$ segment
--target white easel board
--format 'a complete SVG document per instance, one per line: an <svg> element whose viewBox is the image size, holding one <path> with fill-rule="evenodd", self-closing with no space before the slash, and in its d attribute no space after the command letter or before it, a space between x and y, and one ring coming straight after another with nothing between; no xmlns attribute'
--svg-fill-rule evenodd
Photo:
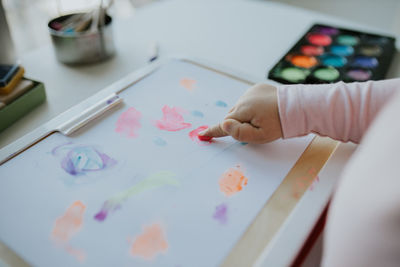
<svg viewBox="0 0 400 267"><path fill-rule="evenodd" d="M0 166L0 240L33 266L217 266L222 262L311 141L312 136L258 145L243 144L228 137L214 140L210 143L198 141L195 136L197 127L218 123L249 86L249 84L197 65L179 60L173 60L159 67L148 76L118 94L125 101L123 106L90 123L69 138L56 132Z"/></svg>

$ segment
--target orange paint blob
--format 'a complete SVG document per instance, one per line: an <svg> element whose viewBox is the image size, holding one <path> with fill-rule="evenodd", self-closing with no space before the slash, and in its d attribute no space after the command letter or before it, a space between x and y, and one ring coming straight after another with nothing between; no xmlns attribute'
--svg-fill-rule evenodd
<svg viewBox="0 0 400 267"><path fill-rule="evenodd" d="M296 66L304 68L310 68L316 65L318 62L316 58L311 56L299 55L295 55L290 58L291 63Z"/></svg>
<svg viewBox="0 0 400 267"><path fill-rule="evenodd" d="M70 207L68 207L65 213L55 221L54 227L52 231L52 238L68 253L77 259L81 263L85 261L86 257L86 252L81 249L77 249L73 247L69 244L70 239L82 228L84 214L86 207L82 202L78 200L73 203Z"/></svg>
<svg viewBox="0 0 400 267"><path fill-rule="evenodd" d="M154 224L149 226L144 227L143 233L137 237L133 243L130 251L133 256L138 256L142 258L147 260L151 260L155 258L158 254L166 252L168 248L168 244L164 233L162 228L160 224Z"/></svg>
<svg viewBox="0 0 400 267"><path fill-rule="evenodd" d="M189 91L192 91L194 89L196 82L197 81L189 78L184 78L180 80L180 85Z"/></svg>
<svg viewBox="0 0 400 267"><path fill-rule="evenodd" d="M227 196L231 196L235 194L243 189L243 186L247 185L248 179L244 175L242 171L238 168L231 168L229 169L223 173L219 181L220 190Z"/></svg>
<svg viewBox="0 0 400 267"><path fill-rule="evenodd" d="M73 235L77 233L81 228L83 224L83 216L86 206L82 202L78 200L71 205L66 211L63 216L59 217L56 221L52 233L52 237L56 240L60 242L65 243L69 241Z"/></svg>
<svg viewBox="0 0 400 267"><path fill-rule="evenodd" d="M76 258L79 262L83 263L86 259L86 255L85 251L78 249L76 249L68 245L65 248L66 251L71 255Z"/></svg>

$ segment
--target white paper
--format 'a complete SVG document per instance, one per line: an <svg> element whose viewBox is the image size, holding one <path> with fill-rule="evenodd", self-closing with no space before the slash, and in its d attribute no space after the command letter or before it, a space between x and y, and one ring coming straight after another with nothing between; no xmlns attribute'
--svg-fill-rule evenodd
<svg viewBox="0 0 400 267"><path fill-rule="evenodd" d="M194 141L188 136L189 132L201 125L212 125L220 121L248 87L248 85L194 65L179 61L171 61L149 76L120 94L125 103L122 107L91 123L72 137L54 134L0 167L0 239L31 264L39 266L216 266L221 263L294 164L310 141L312 136L258 145L243 144L227 137L216 140L211 143ZM183 114L184 122L193 126L177 131L165 131L155 127L163 115L162 108L166 105L170 108L176 107ZM238 167L247 179L247 185L240 183L243 189L227 197L220 189L219 182L225 171ZM132 137L116 132L118 121L122 114L132 107L141 114L139 124ZM105 202L112 198L120 205L109 212L104 220L96 219ZM68 157L75 160L74 167L68 170ZM72 205L73 216L62 217ZM216 216L217 206L221 213L226 216Z"/></svg>

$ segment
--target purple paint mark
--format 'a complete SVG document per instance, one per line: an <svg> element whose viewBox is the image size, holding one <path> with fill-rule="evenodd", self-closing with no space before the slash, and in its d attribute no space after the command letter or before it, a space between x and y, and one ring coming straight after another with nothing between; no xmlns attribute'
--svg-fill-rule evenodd
<svg viewBox="0 0 400 267"><path fill-rule="evenodd" d="M109 212L113 212L121 208L121 207L120 203L116 202L117 201L107 200L103 205L101 209L94 217L97 221L101 221L101 222L105 220L109 214Z"/></svg>
<svg viewBox="0 0 400 267"><path fill-rule="evenodd" d="M119 96L113 96L112 98L107 100L106 103L108 105L114 102L119 99Z"/></svg>
<svg viewBox="0 0 400 267"><path fill-rule="evenodd" d="M106 218L108 214L106 211L102 210L100 212L96 214L94 218L99 221L104 221Z"/></svg>
<svg viewBox="0 0 400 267"><path fill-rule="evenodd" d="M222 224L226 224L227 222L227 208L228 208L226 204L224 202L216 207L215 214L214 212L213 218L218 221Z"/></svg>
<svg viewBox="0 0 400 267"><path fill-rule="evenodd" d="M61 167L68 173L75 176L85 174L88 172L98 171L114 165L118 162L107 155L99 151L92 146L78 145L73 145L72 143L68 143L57 147L52 150L53 155L62 155L61 163Z"/></svg>
<svg viewBox="0 0 400 267"><path fill-rule="evenodd" d="M52 149L51 153L55 156L56 156L60 148L61 148L68 145L72 145L73 144L72 142L69 142L59 145Z"/></svg>

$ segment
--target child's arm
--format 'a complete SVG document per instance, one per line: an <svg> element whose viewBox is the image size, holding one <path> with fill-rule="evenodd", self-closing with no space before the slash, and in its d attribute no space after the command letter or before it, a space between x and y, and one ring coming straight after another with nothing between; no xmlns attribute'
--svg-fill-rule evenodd
<svg viewBox="0 0 400 267"><path fill-rule="evenodd" d="M321 85L306 85L282 86L278 88L279 110L284 138L304 135L312 132L339 140L359 143L363 135L373 120L380 110L388 101L400 87L400 79L391 79L393 80L373 81L361 83L345 83L341 82L333 84Z"/></svg>
<svg viewBox="0 0 400 267"><path fill-rule="evenodd" d="M400 78L380 81L372 81L361 83L347 83L340 82L335 84L317 85L284 85L277 88L263 84L252 87L240 98L238 102L221 123L205 131L202 135L217 137L229 135L241 141L247 142L260 143L272 141L281 137L286 138L305 135L312 132L338 140L358 143L374 118L387 101L395 94L396 90L400 90Z"/></svg>

